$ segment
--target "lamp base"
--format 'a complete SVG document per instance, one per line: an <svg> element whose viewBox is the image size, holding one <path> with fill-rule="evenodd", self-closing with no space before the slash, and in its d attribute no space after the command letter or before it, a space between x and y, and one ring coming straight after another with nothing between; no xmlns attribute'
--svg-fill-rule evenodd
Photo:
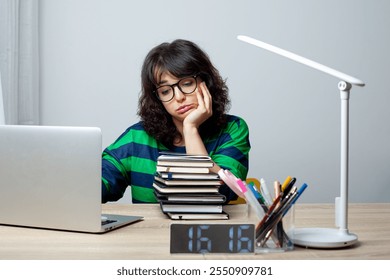
<svg viewBox="0 0 390 280"><path fill-rule="evenodd" d="M317 248L340 248L350 246L356 243L358 239L357 235L339 229L327 228L295 228L293 231L292 238L291 238L294 244L299 246Z"/></svg>

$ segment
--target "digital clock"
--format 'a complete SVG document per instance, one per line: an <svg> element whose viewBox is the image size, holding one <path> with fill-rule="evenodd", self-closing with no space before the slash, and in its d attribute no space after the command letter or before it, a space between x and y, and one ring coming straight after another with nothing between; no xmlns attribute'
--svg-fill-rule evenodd
<svg viewBox="0 0 390 280"><path fill-rule="evenodd" d="M171 224L170 231L170 253L202 253L254 253L254 224Z"/></svg>

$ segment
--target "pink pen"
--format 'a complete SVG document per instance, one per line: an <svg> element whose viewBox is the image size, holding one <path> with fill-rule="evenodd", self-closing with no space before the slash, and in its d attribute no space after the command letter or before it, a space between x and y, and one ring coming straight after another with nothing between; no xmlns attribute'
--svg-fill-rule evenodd
<svg viewBox="0 0 390 280"><path fill-rule="evenodd" d="M237 183L237 179L230 171L222 169L220 169L218 173L218 174L220 177L229 187L231 189L240 197L245 198L245 197Z"/></svg>

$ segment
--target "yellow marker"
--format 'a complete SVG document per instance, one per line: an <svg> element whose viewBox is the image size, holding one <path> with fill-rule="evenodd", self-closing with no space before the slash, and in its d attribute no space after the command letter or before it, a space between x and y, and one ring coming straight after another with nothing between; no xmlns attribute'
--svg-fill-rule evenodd
<svg viewBox="0 0 390 280"><path fill-rule="evenodd" d="M288 176L287 177L282 185L281 190L283 193L291 181L292 179L292 177Z"/></svg>

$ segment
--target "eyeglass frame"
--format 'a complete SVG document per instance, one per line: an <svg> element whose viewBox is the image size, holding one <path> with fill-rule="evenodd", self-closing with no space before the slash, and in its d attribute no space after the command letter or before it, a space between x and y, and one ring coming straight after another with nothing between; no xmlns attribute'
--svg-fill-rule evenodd
<svg viewBox="0 0 390 280"><path fill-rule="evenodd" d="M175 85L184 95L191 94L197 89L198 85L197 77L199 77L199 74L195 74L197 75L188 76L181 78L177 83L170 85L162 85L158 87L154 90L154 93L158 99L162 102L168 102L172 100L175 96ZM196 83L195 89L192 92L188 93L184 93L179 84L181 81L189 78L194 78ZM168 86L172 88L173 93L171 99L165 101L161 100L158 93L158 89L162 87L165 87Z"/></svg>

